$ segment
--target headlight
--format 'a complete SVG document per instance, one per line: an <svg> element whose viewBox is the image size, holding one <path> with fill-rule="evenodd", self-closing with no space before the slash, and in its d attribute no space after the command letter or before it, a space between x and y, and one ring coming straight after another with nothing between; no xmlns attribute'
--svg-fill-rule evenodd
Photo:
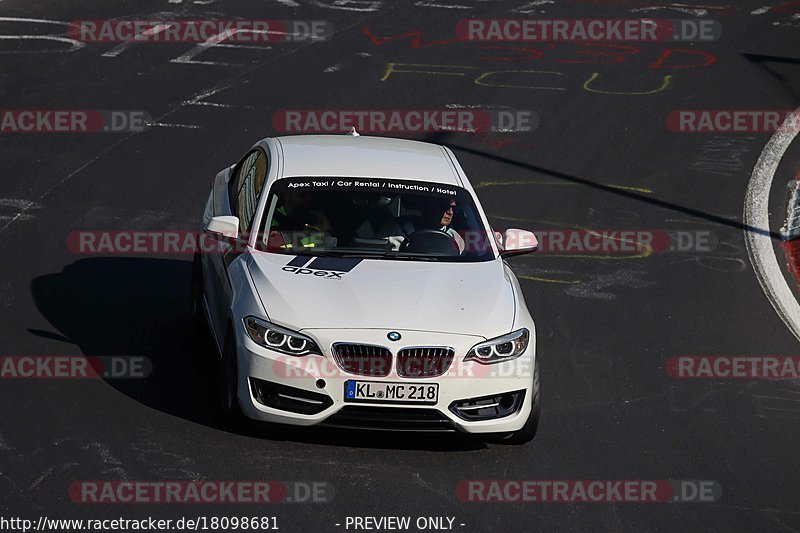
<svg viewBox="0 0 800 533"><path fill-rule="evenodd" d="M528 330L524 328L508 334L485 342L473 347L467 354L465 361L472 360L484 364L490 364L497 363L513 359L520 356L527 349L530 335Z"/></svg>
<svg viewBox="0 0 800 533"><path fill-rule="evenodd" d="M313 340L301 334L288 330L252 316L248 316L243 320L247 334L253 341L263 347L283 353L296 356L303 356L311 354L322 355L322 352Z"/></svg>

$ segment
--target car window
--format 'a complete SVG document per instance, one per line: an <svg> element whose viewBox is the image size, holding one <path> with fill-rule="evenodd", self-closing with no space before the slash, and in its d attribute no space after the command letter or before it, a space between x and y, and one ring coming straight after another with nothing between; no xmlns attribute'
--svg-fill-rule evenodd
<svg viewBox="0 0 800 533"><path fill-rule="evenodd" d="M231 183L230 195L231 201L231 207L233 214L239 218L239 232L244 235L250 230L257 207L258 200L266 180L267 160L265 152L260 149L256 149L246 156L240 165L237 173Z"/></svg>
<svg viewBox="0 0 800 533"><path fill-rule="evenodd" d="M494 258L489 239L491 235L483 225L478 208L471 194L461 187L428 182L371 178L287 178L279 180L270 188L266 212L262 222L259 248L278 253L312 253L375 258L450 261L486 261Z"/></svg>

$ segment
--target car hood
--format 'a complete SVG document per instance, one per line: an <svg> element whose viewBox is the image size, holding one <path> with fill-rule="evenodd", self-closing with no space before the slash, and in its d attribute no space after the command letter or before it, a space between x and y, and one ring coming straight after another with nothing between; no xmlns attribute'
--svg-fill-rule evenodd
<svg viewBox="0 0 800 533"><path fill-rule="evenodd" d="M312 257L256 252L251 253L246 263L270 321L296 330L309 329L355 329L416 330L482 336L488 338L508 333L514 324L515 298L512 284L500 260L466 263Z"/></svg>

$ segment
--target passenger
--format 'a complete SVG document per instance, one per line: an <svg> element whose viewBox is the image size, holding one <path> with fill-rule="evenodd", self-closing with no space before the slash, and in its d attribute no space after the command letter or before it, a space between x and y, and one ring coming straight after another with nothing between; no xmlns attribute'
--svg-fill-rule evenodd
<svg viewBox="0 0 800 533"><path fill-rule="evenodd" d="M329 236L331 226L327 217L323 212L312 209L313 195L308 191L294 190L284 192L282 204L276 209L271 222L266 244L268 248L309 248L319 246L327 242L334 247L337 239Z"/></svg>
<svg viewBox="0 0 800 533"><path fill-rule="evenodd" d="M284 193L282 205L276 209L270 229L282 231L304 231L311 230L325 232L329 232L331 227L329 220L323 212L312 209L313 196L309 191L299 190L289 190Z"/></svg>

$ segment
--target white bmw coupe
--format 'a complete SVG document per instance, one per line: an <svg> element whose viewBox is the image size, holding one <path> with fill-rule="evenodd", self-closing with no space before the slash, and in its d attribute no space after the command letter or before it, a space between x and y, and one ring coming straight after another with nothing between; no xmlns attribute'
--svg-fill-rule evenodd
<svg viewBox="0 0 800 533"><path fill-rule="evenodd" d="M517 279L504 259L538 249L532 232L508 228L503 234L493 231L470 183L451 150L443 146L407 140L361 136L354 131L349 135L317 135L268 138L257 143L238 163L217 174L205 209L203 242L194 256L192 309L197 323L210 331L220 358L220 406L226 416L305 426L319 424L331 426L410 431L457 431L487 435L511 443L525 443L535 436L540 414L540 388L535 328Z"/></svg>

